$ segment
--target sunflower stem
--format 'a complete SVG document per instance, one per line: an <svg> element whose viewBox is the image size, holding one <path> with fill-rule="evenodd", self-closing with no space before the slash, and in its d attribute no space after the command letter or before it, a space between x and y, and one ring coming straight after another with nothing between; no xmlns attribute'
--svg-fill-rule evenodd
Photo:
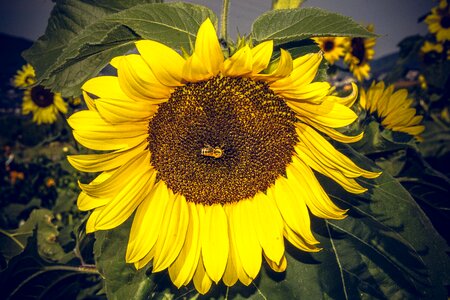
<svg viewBox="0 0 450 300"><path fill-rule="evenodd" d="M226 41L228 36L227 30L228 24L228 14L229 10L230 0L223 0L222 11L221 15L221 19L220 38L225 41Z"/></svg>

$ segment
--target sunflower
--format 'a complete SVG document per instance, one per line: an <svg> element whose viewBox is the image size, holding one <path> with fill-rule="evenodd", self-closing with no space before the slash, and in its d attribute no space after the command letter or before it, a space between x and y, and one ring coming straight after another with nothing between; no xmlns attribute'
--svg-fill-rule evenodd
<svg viewBox="0 0 450 300"><path fill-rule="evenodd" d="M36 82L35 71L33 67L29 64L25 64L27 65L22 66L22 69L17 71L17 72L13 79L13 86L19 88L24 88L28 87L32 85Z"/></svg>
<svg viewBox="0 0 450 300"><path fill-rule="evenodd" d="M420 139L420 135L424 130L424 126L420 124L423 117L416 115L416 110L410 106L413 102L413 99L408 98L408 93L406 89L401 89L394 92L394 85L391 85L386 88L384 82L375 83L375 80L367 91L361 90L360 100L360 104L362 108L379 120L382 126L391 130L407 133Z"/></svg>
<svg viewBox="0 0 450 300"><path fill-rule="evenodd" d="M313 82L322 58L320 53L308 54L295 59L285 50L280 50L280 59L270 62L274 42L267 41L252 47L245 45L225 60L212 22L208 18L199 28L192 56L184 58L167 46L151 40L136 41L137 53L114 58L111 63L117 70L117 76L101 76L89 80L81 87L89 109L73 114L68 121L78 142L88 148L111 152L67 157L74 167L85 172L102 172L90 184L80 183L79 209L92 211L86 225L87 233L115 228L134 214L125 259L139 270L153 260L152 273L167 270L173 283L178 287L194 282L195 288L203 294L221 280L229 287L239 281L248 286L257 276L264 257L270 267L279 273L286 269L284 238L303 251L318 251L317 242L310 229L310 213L321 218L343 219L346 212L333 203L316 178L313 170L330 177L351 193L362 193L366 191L355 179L359 177L374 178L380 174L364 170L334 148L318 131L342 142L355 142L363 136L347 136L334 129L352 123L357 115L347 107L356 99L356 90L344 99L329 95L330 85L326 82Z"/></svg>
<svg viewBox="0 0 450 300"><path fill-rule="evenodd" d="M369 63L373 58L375 53L374 49L373 49L376 43L376 38L367 38L355 37L353 38L349 38L348 43L346 44L348 48L344 57L344 62L348 65L350 70L359 82L370 77L370 71L371 69ZM373 25L370 25L366 28L371 32L375 31Z"/></svg>
<svg viewBox="0 0 450 300"><path fill-rule="evenodd" d="M429 41L425 41L420 50L421 55L422 59L425 64L432 64L438 62L436 61L440 61L443 55L442 54L444 50L444 46L440 43L434 43Z"/></svg>
<svg viewBox="0 0 450 300"><path fill-rule="evenodd" d="M427 23L429 32L436 36L437 41L441 42L442 41L446 41L450 40L450 9L446 0L441 0L439 6L431 8L431 13L425 19L425 23Z"/></svg>
<svg viewBox="0 0 450 300"><path fill-rule="evenodd" d="M424 54L434 52L438 54L443 52L443 45L439 43L434 43L426 40L421 48L421 52Z"/></svg>
<svg viewBox="0 0 450 300"><path fill-rule="evenodd" d="M334 64L340 57L344 56L345 52L347 39L342 37L317 37L313 39L319 46L323 52L325 58L330 64Z"/></svg>
<svg viewBox="0 0 450 300"><path fill-rule="evenodd" d="M25 115L32 113L33 115L33 122L35 122L39 125L43 123L46 124L50 124L55 122L57 118L58 112L67 113L67 104L59 93L54 93L47 89L37 84L36 86L25 89L23 98L22 109L22 113Z"/></svg>

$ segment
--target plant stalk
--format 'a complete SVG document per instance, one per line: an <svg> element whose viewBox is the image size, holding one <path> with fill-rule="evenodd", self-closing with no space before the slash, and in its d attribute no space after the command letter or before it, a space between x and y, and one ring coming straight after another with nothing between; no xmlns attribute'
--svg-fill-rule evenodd
<svg viewBox="0 0 450 300"><path fill-rule="evenodd" d="M228 26L228 14L229 10L230 0L223 0L222 10L221 17L220 37L220 38L226 41L228 36L227 30Z"/></svg>

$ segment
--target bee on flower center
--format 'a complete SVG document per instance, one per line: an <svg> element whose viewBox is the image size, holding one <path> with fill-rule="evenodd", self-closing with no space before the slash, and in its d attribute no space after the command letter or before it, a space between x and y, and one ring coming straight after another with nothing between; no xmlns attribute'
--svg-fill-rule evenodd
<svg viewBox="0 0 450 300"><path fill-rule="evenodd" d="M205 147L201 148L201 155L210 157L217 158L215 159L222 157L224 153L224 150L220 147L213 147L207 144Z"/></svg>

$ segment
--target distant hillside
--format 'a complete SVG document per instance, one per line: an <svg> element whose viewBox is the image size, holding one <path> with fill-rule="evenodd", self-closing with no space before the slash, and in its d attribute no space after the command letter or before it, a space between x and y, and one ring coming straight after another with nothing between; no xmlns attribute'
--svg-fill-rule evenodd
<svg viewBox="0 0 450 300"><path fill-rule="evenodd" d="M0 33L0 45L2 45L0 48L0 80L4 81L5 77L7 78L11 77L16 71L19 68L24 64L25 64L25 60L21 56L21 52L27 49L32 46L32 41Z"/></svg>
<svg viewBox="0 0 450 300"><path fill-rule="evenodd" d="M31 41L25 39L3 34L0 34L0 105L0 109L8 109L16 107L20 105L21 95L17 90L13 89L10 83L11 79L20 67L27 62L22 58L21 53L32 45Z"/></svg>

